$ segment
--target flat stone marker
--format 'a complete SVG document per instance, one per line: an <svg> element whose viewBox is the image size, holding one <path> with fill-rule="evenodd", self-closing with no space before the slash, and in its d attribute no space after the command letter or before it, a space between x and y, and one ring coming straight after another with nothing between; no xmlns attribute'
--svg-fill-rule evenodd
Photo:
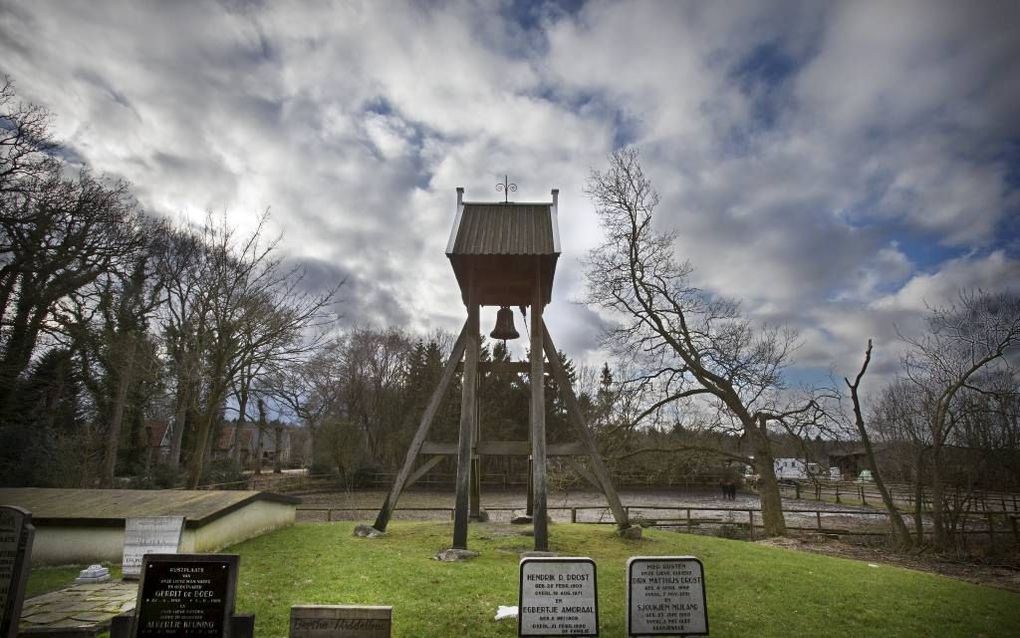
<svg viewBox="0 0 1020 638"><path fill-rule="evenodd" d="M290 638L390 638L392 627L392 606L325 605L297 605L291 607L290 628Z"/></svg>
<svg viewBox="0 0 1020 638"><path fill-rule="evenodd" d="M0 638L16 638L29 573L31 552L34 535L34 528L31 523L31 514L21 508L10 506L0 506Z"/></svg>
<svg viewBox="0 0 1020 638"><path fill-rule="evenodd" d="M224 554L148 554L143 561L142 581L139 587L133 635L139 638L171 638L175 636L229 637L234 607L239 556Z"/></svg>
<svg viewBox="0 0 1020 638"><path fill-rule="evenodd" d="M704 636L709 634L706 596L704 582L704 567L700 560L691 556L671 557L632 557L627 564L627 636Z"/></svg>
<svg viewBox="0 0 1020 638"><path fill-rule="evenodd" d="M140 577L143 556L147 554L176 554L179 550L185 519L181 516L168 516L166 517L130 517L125 520L125 527L122 566L122 576L126 579L136 579Z"/></svg>
<svg viewBox="0 0 1020 638"><path fill-rule="evenodd" d="M591 558L545 557L529 557L521 559L519 593L518 636L598 636L597 580L595 563Z"/></svg>

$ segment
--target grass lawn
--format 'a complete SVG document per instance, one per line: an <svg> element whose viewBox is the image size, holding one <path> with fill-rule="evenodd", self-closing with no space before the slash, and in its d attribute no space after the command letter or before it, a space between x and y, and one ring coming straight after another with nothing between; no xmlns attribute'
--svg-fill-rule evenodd
<svg viewBox="0 0 1020 638"><path fill-rule="evenodd" d="M73 585L81 570L85 569L88 565L72 565L68 566L40 567L31 570L26 589L26 599L34 596ZM116 580L121 578L120 565L103 564L110 569L111 579Z"/></svg>
<svg viewBox="0 0 1020 638"><path fill-rule="evenodd" d="M632 555L695 555L704 561L711 636L1020 636L1020 595L909 570L721 539L646 529L642 541L617 539L610 526L557 524L550 528L552 549L562 555L589 556L597 562L601 636L624 637L625 561ZM255 613L257 636L287 636L291 604L384 604L394 606L394 637L516 636L515 620L493 621L498 604L516 605L519 552L531 548L533 540L504 525L472 524L469 546L483 555L463 563L440 563L430 557L450 544L450 523L392 523L388 535L378 539L352 538L353 524L299 524L232 547L241 557L237 611Z"/></svg>
<svg viewBox="0 0 1020 638"><path fill-rule="evenodd" d="M867 563L704 536L649 530L641 541L626 541L614 536L611 526L556 524L551 527L551 547L561 555L588 556L597 562L601 635L610 638L624 636L625 562L632 555L694 555L704 561L711 636L1020 636L1020 595L892 566L870 567ZM430 557L450 544L450 523L393 523L383 539L353 538L353 523L299 524L226 549L241 556L237 611L255 613L257 637L287 636L291 604L386 604L394 607L394 637L516 636L515 620L493 621L497 605L516 605L519 552L531 549L533 539L519 535L520 528L491 524L472 524L469 546L483 555L464 563L440 563ZM31 571L27 597L69 585L84 566L41 567ZM120 578L119 566L110 567L113 578Z"/></svg>

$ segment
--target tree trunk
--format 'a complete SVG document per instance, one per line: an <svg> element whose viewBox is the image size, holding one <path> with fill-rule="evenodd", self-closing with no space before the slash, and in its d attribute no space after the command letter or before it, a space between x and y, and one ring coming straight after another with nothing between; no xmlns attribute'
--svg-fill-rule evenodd
<svg viewBox="0 0 1020 638"><path fill-rule="evenodd" d="M933 443L931 462L931 482L932 518L934 537L934 545L937 550L943 550L948 549L949 539L946 528L944 515L945 497L941 474L941 444L936 439Z"/></svg>
<svg viewBox="0 0 1020 638"><path fill-rule="evenodd" d="M176 468L180 466L183 437L191 395L189 383L184 380L183 374L178 380L177 402L173 426L171 442L171 446L167 460L170 465Z"/></svg>
<svg viewBox="0 0 1020 638"><path fill-rule="evenodd" d="M125 350L114 399L106 446L103 470L101 477L102 485L110 488L113 484L119 448L120 438L128 391L133 375L134 367L135 341L130 335L126 335L128 342L125 346Z"/></svg>
<svg viewBox="0 0 1020 638"><path fill-rule="evenodd" d="M282 440L282 427L278 425L274 428L275 438L274 444L275 448L273 471L275 473L282 473L282 458L281 454Z"/></svg>
<svg viewBox="0 0 1020 638"><path fill-rule="evenodd" d="M257 403L259 415L255 463L254 473L259 476L262 472L263 440L263 434L265 427L265 408L263 399L259 399Z"/></svg>
<svg viewBox="0 0 1020 638"><path fill-rule="evenodd" d="M756 441L755 468L759 476L759 494L761 503L764 532L767 537L783 536L786 532L785 520L782 509L782 501L777 478L775 474L774 461L767 435L764 431L764 423L758 428L752 426L751 430Z"/></svg>
<svg viewBox="0 0 1020 638"><path fill-rule="evenodd" d="M242 380L242 386L239 395L238 417L236 426L234 430L231 445L231 455L236 462L241 463L241 446L240 444L241 438L240 434L246 419L246 409L248 398L248 391Z"/></svg>

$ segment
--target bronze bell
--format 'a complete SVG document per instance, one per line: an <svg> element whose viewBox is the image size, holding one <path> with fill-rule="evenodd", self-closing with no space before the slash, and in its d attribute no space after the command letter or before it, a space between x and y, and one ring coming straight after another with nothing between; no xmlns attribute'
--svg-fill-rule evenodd
<svg viewBox="0 0 1020 638"><path fill-rule="evenodd" d="M508 340L516 339L520 336L514 325L512 310L507 306L503 306L498 310L495 328L489 335L494 339L505 341Z"/></svg>

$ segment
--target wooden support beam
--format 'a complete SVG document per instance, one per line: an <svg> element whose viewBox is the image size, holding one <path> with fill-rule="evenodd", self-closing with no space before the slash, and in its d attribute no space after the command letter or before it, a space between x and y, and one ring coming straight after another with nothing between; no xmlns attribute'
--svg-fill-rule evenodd
<svg viewBox="0 0 1020 638"><path fill-rule="evenodd" d="M446 455L455 456L458 452L458 447L456 443L430 442L425 442L421 449L421 454L430 455Z"/></svg>
<svg viewBox="0 0 1020 638"><path fill-rule="evenodd" d="M426 440L432 422L439 409L455 373L459 362L466 348L467 322L465 324L444 367L440 380L429 400L416 432L409 447L403 464L381 508L373 527L380 531L385 531L403 488L407 481L419 453Z"/></svg>
<svg viewBox="0 0 1020 638"><path fill-rule="evenodd" d="M476 448L480 456L527 456L531 454L529 441L489 441L483 440L477 442ZM588 455L588 450L583 442L547 443L546 450L547 457L556 456L563 456ZM447 449L441 444L432 444L436 447L430 449Z"/></svg>
<svg viewBox="0 0 1020 638"><path fill-rule="evenodd" d="M545 412L543 343L543 304L540 273L542 268L537 267L532 295L530 349L530 424L532 448L532 464L534 546L536 551L549 551L548 539Z"/></svg>
<svg viewBox="0 0 1020 638"><path fill-rule="evenodd" d="M444 456L433 456L419 467L407 480L407 481L403 488L406 489L410 487L443 460Z"/></svg>
<svg viewBox="0 0 1020 638"><path fill-rule="evenodd" d="M479 327L479 307L472 294L468 304L468 313L464 371L462 382L462 393L460 423L458 445L455 507L454 518L453 549L467 549L467 539L469 512L470 482L472 465L473 437L475 430L476 404L476 383L480 348Z"/></svg>
<svg viewBox="0 0 1020 638"><path fill-rule="evenodd" d="M480 372L527 373L531 370L529 362L523 361L495 361L493 362L480 362L478 368ZM458 370L462 370L464 364L460 363Z"/></svg>
<svg viewBox="0 0 1020 638"><path fill-rule="evenodd" d="M589 469L585 467L576 459L570 458L567 462L577 473L597 490L602 491L602 487L593 473Z"/></svg>
<svg viewBox="0 0 1020 638"><path fill-rule="evenodd" d="M545 350L554 377L565 401L570 422L574 425L577 432L588 449L591 460L591 470L601 485L619 529L629 528L629 518L610 479L609 474L587 425L577 399L558 353L547 329L539 316L532 318L533 332L536 328L543 334Z"/></svg>

